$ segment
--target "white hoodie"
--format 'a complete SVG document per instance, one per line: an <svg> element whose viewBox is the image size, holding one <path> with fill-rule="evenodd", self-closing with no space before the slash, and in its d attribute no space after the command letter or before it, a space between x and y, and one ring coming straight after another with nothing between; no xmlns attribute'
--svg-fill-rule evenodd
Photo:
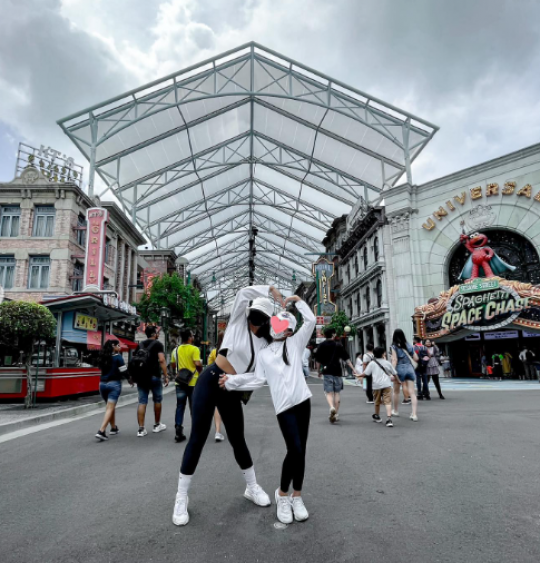
<svg viewBox="0 0 540 563"><path fill-rule="evenodd" d="M230 375L225 384L226 388L231 391L250 391L262 387L266 381L269 386L276 413L278 414L295 406L309 399L312 395L306 383L302 367L303 353L312 335L316 322L315 317L308 306L304 301L297 301L296 306L298 311L302 314L304 321L303 325L294 335L289 337L284 341L274 342L261 350L258 354L255 372L235 375ZM284 342L286 342L289 365L285 364L283 360L283 350Z"/></svg>

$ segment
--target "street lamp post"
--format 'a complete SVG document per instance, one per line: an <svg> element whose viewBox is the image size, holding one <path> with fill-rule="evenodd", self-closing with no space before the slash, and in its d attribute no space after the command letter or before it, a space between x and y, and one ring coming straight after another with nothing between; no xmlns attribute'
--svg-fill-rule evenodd
<svg viewBox="0 0 540 563"><path fill-rule="evenodd" d="M164 306L160 308L160 319L161 325L164 330L164 352L166 358L167 356L167 352L168 330L168 326L170 315L170 311L168 307Z"/></svg>

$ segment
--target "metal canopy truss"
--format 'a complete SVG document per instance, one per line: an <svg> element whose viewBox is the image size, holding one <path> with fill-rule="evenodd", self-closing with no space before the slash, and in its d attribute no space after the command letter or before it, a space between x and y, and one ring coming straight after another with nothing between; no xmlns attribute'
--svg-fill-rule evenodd
<svg viewBox="0 0 540 563"><path fill-rule="evenodd" d="M191 270L206 288L212 303L231 302L237 290L253 279L256 284L271 281L291 290L295 273L305 279L310 276L311 253L323 250L321 242L334 219L351 211L352 206L377 200L383 190L392 188L403 175L411 182L411 164L435 133L438 127L255 43L250 43L58 121L63 129L90 162L89 195L94 196L96 173L104 183L104 194L110 190L156 248L170 248L189 260Z"/></svg>

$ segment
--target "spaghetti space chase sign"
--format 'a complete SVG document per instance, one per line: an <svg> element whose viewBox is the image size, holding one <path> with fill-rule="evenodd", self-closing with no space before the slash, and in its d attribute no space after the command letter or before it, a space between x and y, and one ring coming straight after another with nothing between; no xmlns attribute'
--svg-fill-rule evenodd
<svg viewBox="0 0 540 563"><path fill-rule="evenodd" d="M442 316L442 328L452 331L461 328L477 331L497 329L509 324L517 318L521 312L529 308L529 297L520 297L516 291L509 287L502 285L494 287L492 282L488 287L479 286L473 289L468 283L460 287L460 292L455 294L448 302L447 312Z"/></svg>

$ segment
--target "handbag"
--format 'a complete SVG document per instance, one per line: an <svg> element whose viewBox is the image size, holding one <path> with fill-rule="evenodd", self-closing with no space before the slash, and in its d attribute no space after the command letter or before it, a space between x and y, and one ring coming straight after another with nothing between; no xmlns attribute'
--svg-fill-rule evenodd
<svg viewBox="0 0 540 563"><path fill-rule="evenodd" d="M410 355L407 350L408 349L402 349L405 353L412 365L414 370L416 370L418 367L418 362L415 361Z"/></svg>
<svg viewBox="0 0 540 563"><path fill-rule="evenodd" d="M178 371L178 372L175 378L175 383L180 384L189 385L189 384L196 373L196 370L192 372L188 369L187 368L183 368Z"/></svg>

